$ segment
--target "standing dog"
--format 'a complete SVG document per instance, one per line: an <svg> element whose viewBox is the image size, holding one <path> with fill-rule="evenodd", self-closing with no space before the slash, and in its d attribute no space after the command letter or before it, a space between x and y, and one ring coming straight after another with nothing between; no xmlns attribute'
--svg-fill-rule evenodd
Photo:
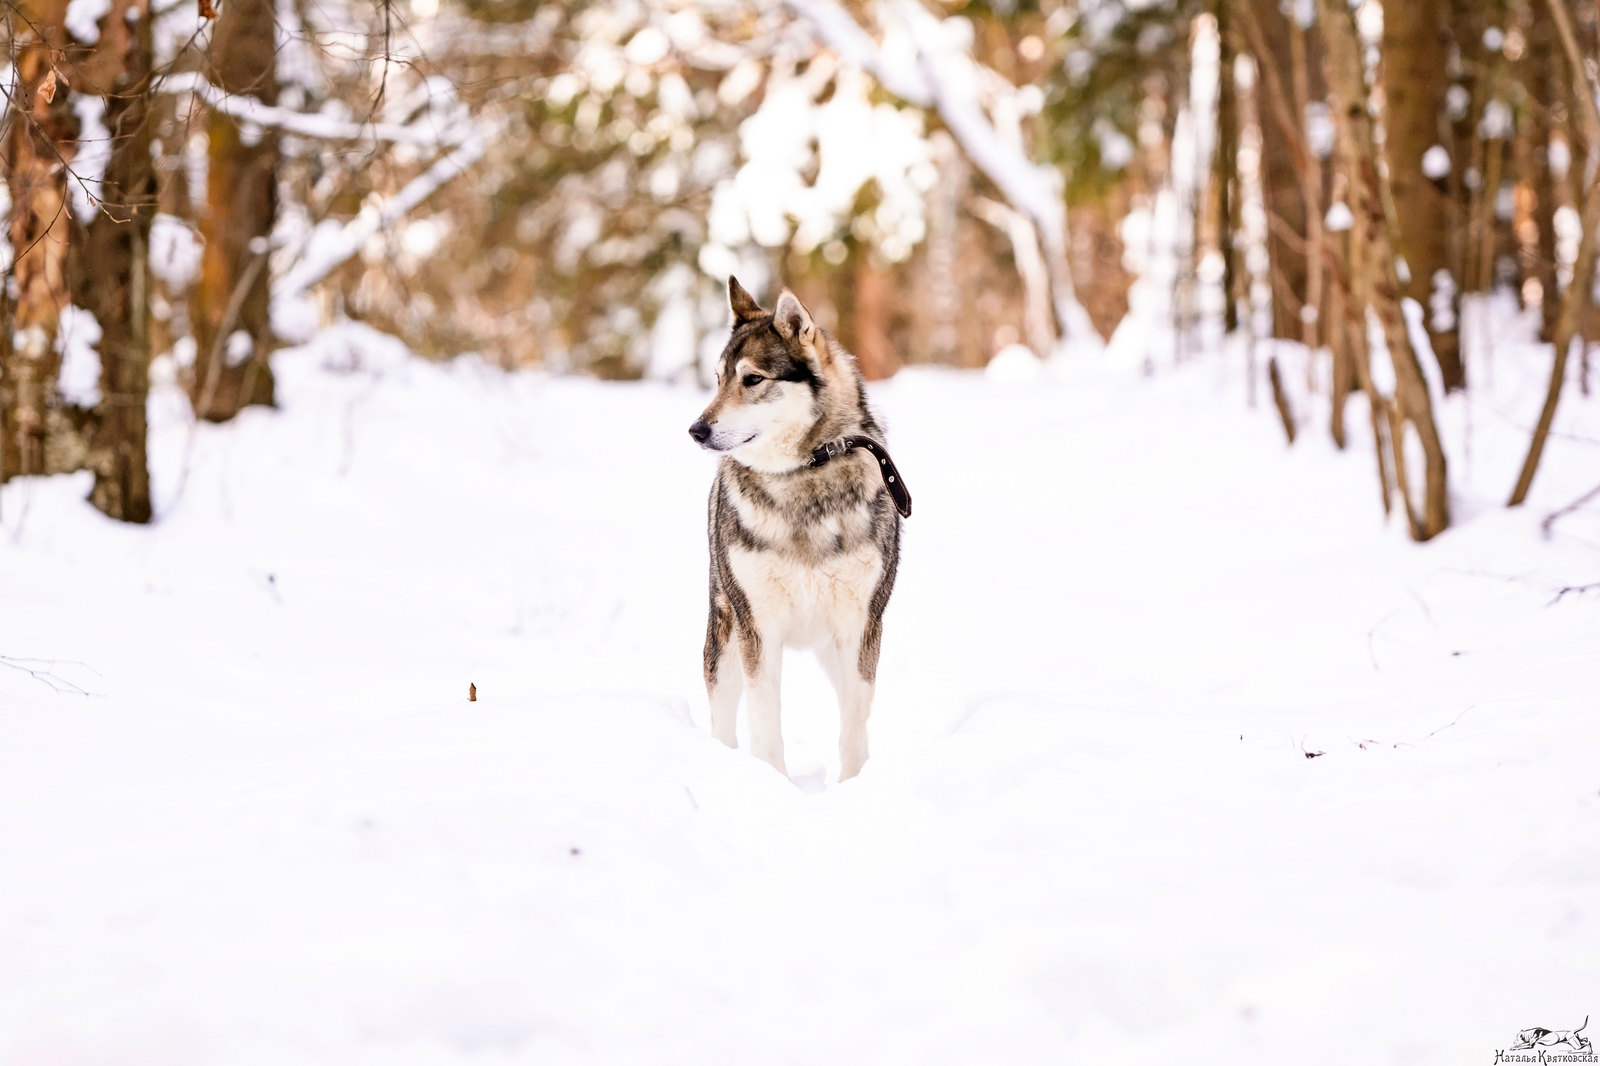
<svg viewBox="0 0 1600 1066"><path fill-rule="evenodd" d="M866 402L864 384L851 355L815 324L806 308L786 289L768 313L730 276L732 333L717 367L715 398L688 431L697 444L722 455L709 501L710 611L703 660L714 736L730 747L737 747L735 720L742 689L748 689L749 740L755 754L786 774L780 719L780 675L784 647L815 648L840 700L840 780L859 774L868 754L866 729L879 657L883 615L896 578L901 532L897 500L909 514L909 495L889 492L892 464L865 451L838 450L814 460L813 452L852 434L883 442L882 430Z"/></svg>

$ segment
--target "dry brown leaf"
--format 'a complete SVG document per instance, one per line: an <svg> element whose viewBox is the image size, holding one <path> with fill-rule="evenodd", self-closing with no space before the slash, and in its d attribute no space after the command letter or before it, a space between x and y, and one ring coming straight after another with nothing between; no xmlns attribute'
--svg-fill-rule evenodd
<svg viewBox="0 0 1600 1066"><path fill-rule="evenodd" d="M469 702L475 702L477 698L476 693L476 688L475 683L469 683Z"/></svg>

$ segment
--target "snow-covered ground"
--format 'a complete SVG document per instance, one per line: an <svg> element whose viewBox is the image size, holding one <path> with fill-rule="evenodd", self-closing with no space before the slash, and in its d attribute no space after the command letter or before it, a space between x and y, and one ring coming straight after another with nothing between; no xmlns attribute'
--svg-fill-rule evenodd
<svg viewBox="0 0 1600 1066"><path fill-rule="evenodd" d="M1142 381L1113 355L1032 375L913 371L873 390L917 503L888 625L866 772L835 785L833 700L814 665L792 656L785 680L791 782L708 739L698 670L705 598L704 500L712 465L683 432L705 400L695 389L506 375L473 361L430 366L353 327L278 357L283 408L192 432L169 389L154 400L157 526L121 528L87 507L83 477L14 482L0 500L0 891L0 1063L26 1065L657 1063L1490 1062L1520 1028L1570 1028L1600 1011L1600 589L1560 591L1600 581L1600 503L1540 531L1541 518L1600 481L1600 405L1570 393L1529 507L1501 510L1540 391L1542 358L1501 354L1493 388L1445 413L1455 464L1457 527L1422 548L1383 524L1367 438L1339 455L1318 426L1287 450L1268 405L1250 413L1216 358Z"/></svg>

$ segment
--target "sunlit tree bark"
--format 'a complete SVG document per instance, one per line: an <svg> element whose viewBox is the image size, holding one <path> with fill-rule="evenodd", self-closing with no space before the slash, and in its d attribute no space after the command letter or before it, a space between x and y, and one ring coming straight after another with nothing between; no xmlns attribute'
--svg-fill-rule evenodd
<svg viewBox="0 0 1600 1066"><path fill-rule="evenodd" d="M1401 292L1395 261L1395 235L1385 206L1386 192L1380 168L1354 19L1344 0L1318 0L1325 46L1325 70L1332 100L1341 166L1347 175L1354 226L1351 236L1351 288L1356 307L1376 317L1393 367L1394 395L1387 397L1369 373L1362 383L1375 408L1388 414L1388 453L1397 491L1414 539L1427 540L1448 526L1449 514L1445 456L1435 423L1426 379L1408 335L1400 304ZM1408 469L1408 438L1414 433L1424 469Z"/></svg>
<svg viewBox="0 0 1600 1066"><path fill-rule="evenodd" d="M193 324L197 353L189 388L197 416L214 422L229 419L247 405L273 403L274 384L268 360L274 345L269 313L268 243L277 211L278 134L272 129L246 128L217 109L206 118L209 140L206 209L200 225L205 245L200 279L193 300ZM214 82L230 93L252 96L269 105L276 102L274 7L271 0L231 0L222 6L212 36L211 59Z"/></svg>
<svg viewBox="0 0 1600 1066"><path fill-rule="evenodd" d="M94 63L84 63L79 82L102 95L110 151L99 205L87 220L74 219L68 274L75 304L93 314L100 326L101 403L90 433L88 465L96 474L90 501L111 517L134 522L149 522L152 512L146 454L146 405L150 354L150 291L149 234L156 201L148 105L151 56L149 0L119 0L104 21Z"/></svg>
<svg viewBox="0 0 1600 1066"><path fill-rule="evenodd" d="M1392 0L1384 5L1385 150L1400 232L1398 248L1409 270L1402 290L1425 310L1429 336L1447 391L1465 386L1465 372L1460 353L1457 296L1459 285L1451 271L1451 234L1456 225L1446 183L1452 166L1448 150L1446 98L1449 87L1449 38L1444 0Z"/></svg>
<svg viewBox="0 0 1600 1066"><path fill-rule="evenodd" d="M61 309L70 303L67 279L67 255L71 225L67 205L67 184L77 128L69 102L70 89L56 69L70 43L64 24L67 0L30 0L20 5L15 50L15 80L18 109L7 124L3 167L12 205L8 234L14 257L9 328L0 337L0 472L4 477L78 470L85 456L80 412L68 411L58 401L56 391L61 359L56 349Z"/></svg>
<svg viewBox="0 0 1600 1066"><path fill-rule="evenodd" d="M151 518L145 419L149 356L148 233L154 198L147 116L150 62L149 0L116 0L100 21L92 44L73 40L65 29L65 4L32 3L19 10L26 29L18 43L18 83L29 108L10 123L4 146L7 185L13 201L9 235L15 252L16 303L7 310L13 328L0 330L0 475L61 473L87 468L95 474L89 501L112 518L143 523ZM81 349L79 358L98 358L98 381L89 362L74 368L71 390L62 383L63 342ZM75 330L99 327L99 337L62 337L62 315L74 306ZM93 174L89 148L104 158L104 171ZM77 112L73 99L88 105Z"/></svg>

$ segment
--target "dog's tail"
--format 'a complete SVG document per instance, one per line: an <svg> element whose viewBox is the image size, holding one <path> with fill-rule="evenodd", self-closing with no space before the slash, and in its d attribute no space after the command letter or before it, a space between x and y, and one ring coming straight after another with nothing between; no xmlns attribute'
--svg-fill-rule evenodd
<svg viewBox="0 0 1600 1066"><path fill-rule="evenodd" d="M1583 1025L1572 1031L1575 1033L1581 1032L1587 1025L1590 1017L1586 1015Z"/></svg>

